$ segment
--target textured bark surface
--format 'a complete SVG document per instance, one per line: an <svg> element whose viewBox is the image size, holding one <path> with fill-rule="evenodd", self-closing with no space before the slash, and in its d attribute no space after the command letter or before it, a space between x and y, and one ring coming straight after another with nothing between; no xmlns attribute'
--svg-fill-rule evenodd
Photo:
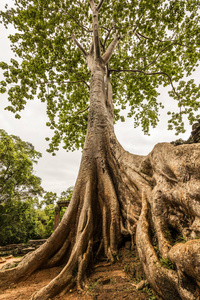
<svg viewBox="0 0 200 300"><path fill-rule="evenodd" d="M124 150L117 140L114 131L113 122L112 91L108 75L105 80L105 64L101 59L88 57L88 64L92 73L90 97L90 106L88 128L80 169L71 202L61 222L50 238L39 248L35 252L28 254L16 268L0 272L0 284L5 285L22 280L38 269L64 265L62 271L46 286L32 296L32 300L40 299L45 300L52 298L57 294L66 292L72 285L77 284L79 288L83 287L84 281L91 266L102 253L113 262L117 256L118 249L124 238L128 238L137 245L139 257L143 265L147 279L158 295L164 299L199 299L200 267L199 251L200 245L200 181L200 145L196 144L175 146L167 143L156 145L152 152L146 157L131 154Z"/></svg>
<svg viewBox="0 0 200 300"><path fill-rule="evenodd" d="M142 262L147 279L158 294L164 299L199 299L199 280L200 262L199 258L200 234L200 202L200 145L196 144L175 146L166 143L162 144L158 144L143 162L144 166L148 166L148 174L150 169L154 185L153 189L143 191L142 202L142 209L137 228L136 240L139 256Z"/></svg>

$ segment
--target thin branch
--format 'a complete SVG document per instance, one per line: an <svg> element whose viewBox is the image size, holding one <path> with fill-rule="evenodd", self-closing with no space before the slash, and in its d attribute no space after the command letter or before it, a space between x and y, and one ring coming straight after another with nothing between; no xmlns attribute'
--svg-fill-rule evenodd
<svg viewBox="0 0 200 300"><path fill-rule="evenodd" d="M72 38L81 51L84 55L86 58L88 54L87 53L80 43L77 41L74 35L75 34L72 34Z"/></svg>
<svg viewBox="0 0 200 300"><path fill-rule="evenodd" d="M88 84L81 75L74 70L75 69L71 70L73 69L68 65L69 69L75 73L77 77L78 77L82 80L80 81L83 82L90 90L90 86ZM65 61L65 60L64 59L64 61Z"/></svg>
<svg viewBox="0 0 200 300"><path fill-rule="evenodd" d="M107 40L109 37L111 32L115 25L115 22L113 25L109 30L105 38L104 42L103 46L104 44L104 48L105 47Z"/></svg>
<svg viewBox="0 0 200 300"><path fill-rule="evenodd" d="M99 28L101 28L107 31L109 31L109 29L107 27L103 26L99 26Z"/></svg>
<svg viewBox="0 0 200 300"><path fill-rule="evenodd" d="M108 62L110 59L113 53L116 46L117 45L120 38L120 36L119 38L116 34L115 37L108 47L105 53L103 54L102 59L103 59L105 63L109 63Z"/></svg>
<svg viewBox="0 0 200 300"><path fill-rule="evenodd" d="M167 76L170 82L172 88L175 94L178 98L179 99L180 99L180 95L177 93L172 81L171 77L166 73L164 72L152 72L148 73L143 71L144 70L129 70L125 69L121 70L111 69L110 72L128 72L137 73L141 73L145 75L163 75Z"/></svg>
<svg viewBox="0 0 200 300"><path fill-rule="evenodd" d="M121 64L122 66L127 60L132 59L136 59L132 56L130 57L128 57L123 60Z"/></svg>
<svg viewBox="0 0 200 300"><path fill-rule="evenodd" d="M140 33L140 31L139 33L138 30L136 35L139 39L138 35L146 39L150 40L154 39L156 41L163 42L161 43L169 42L173 42L174 45L184 46L185 47L189 47L188 45L179 43L175 40L177 39L173 39L173 38L175 34L168 40L164 40L156 39L149 37L145 36L145 35Z"/></svg>
<svg viewBox="0 0 200 300"><path fill-rule="evenodd" d="M88 110L89 110L90 105L89 107L88 105L88 107L82 110L77 112L76 115L78 115Z"/></svg>
<svg viewBox="0 0 200 300"><path fill-rule="evenodd" d="M89 29L77 21L75 17L68 12L65 13L70 16L75 22L76 24L87 32L93 32L93 31Z"/></svg>
<svg viewBox="0 0 200 300"><path fill-rule="evenodd" d="M154 60L145 66L142 70L144 70L151 65L155 63L161 54L163 52L169 47L175 44L173 43L171 44L170 44L165 47L159 52Z"/></svg>
<svg viewBox="0 0 200 300"><path fill-rule="evenodd" d="M137 34L136 35L144 38L150 40L148 39L153 39L146 36L143 34L141 34L141 33L137 31ZM167 42L159 39L155 39L158 41L163 42ZM138 38L139 38L139 37L138 36Z"/></svg>
<svg viewBox="0 0 200 300"><path fill-rule="evenodd" d="M38 85L41 84L43 85L48 84L56 84L54 83L59 84L59 82L55 81L46 81L44 82L37 83ZM70 84L79 83L80 82L84 82L81 80L77 80L79 81L61 81L61 83Z"/></svg>
<svg viewBox="0 0 200 300"><path fill-rule="evenodd" d="M105 49L104 45L101 40L102 39L98 39L100 40L100 45L102 48L103 49L103 53L105 53Z"/></svg>
<svg viewBox="0 0 200 300"><path fill-rule="evenodd" d="M98 5L97 6L96 10L97 9L98 12L100 10L104 2L104 0L100 0Z"/></svg>
<svg viewBox="0 0 200 300"><path fill-rule="evenodd" d="M137 32L136 31L135 35L141 42L141 39Z"/></svg>

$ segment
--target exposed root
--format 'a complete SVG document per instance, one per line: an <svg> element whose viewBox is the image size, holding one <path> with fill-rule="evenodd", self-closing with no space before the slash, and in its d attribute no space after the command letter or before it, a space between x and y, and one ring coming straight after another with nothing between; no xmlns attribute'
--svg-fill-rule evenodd
<svg viewBox="0 0 200 300"><path fill-rule="evenodd" d="M149 215L150 209L146 197L144 193L142 203L143 205L141 214L139 220L136 233L136 243L139 257L143 265L144 271L146 275L148 281L159 296L166 300L171 299L177 300L180 299L179 295L176 289L176 286L178 282L178 278L175 271L166 269L161 265L157 255L154 248L151 243L150 238L150 228L148 218L149 220Z"/></svg>
<svg viewBox="0 0 200 300"><path fill-rule="evenodd" d="M54 266L58 264L65 264L61 273L46 286L32 296L32 300L46 300L53 297L57 294L67 292L72 285L76 284L79 289L83 289L86 276L94 259L103 253L112 262L116 259L118 249L124 237L130 237L133 247L135 231L137 250L147 278L151 286L160 297L167 300L173 299L194 300L200 297L200 202L199 190L200 182L200 150L199 145L186 145L175 147L169 144L158 144L147 158L132 155L126 152L116 141L112 135L114 147L106 148L103 142L98 144L98 153L93 146L93 161L85 162L84 158L72 199L60 225L46 243L33 253L29 254L16 268L0 272L1 284L14 282L29 275L38 268Z"/></svg>
<svg viewBox="0 0 200 300"><path fill-rule="evenodd" d="M164 299L182 299L186 300L193 299L199 299L200 295L199 283L200 275L200 261L199 250L200 244L199 240L192 240L194 236L199 237L200 230L199 221L200 206L199 205L200 163L198 159L200 154L200 150L199 145L181 146L176 148L168 144L158 144L147 158L153 167L153 171L152 175L155 181L154 188L145 191L143 195L143 206L137 228L136 242L139 255L142 262L147 279L156 293Z"/></svg>

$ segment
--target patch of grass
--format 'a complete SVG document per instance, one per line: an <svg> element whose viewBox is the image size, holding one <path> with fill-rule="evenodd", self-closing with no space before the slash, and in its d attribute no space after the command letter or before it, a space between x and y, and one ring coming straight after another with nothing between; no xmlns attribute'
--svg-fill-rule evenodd
<svg viewBox="0 0 200 300"><path fill-rule="evenodd" d="M93 290L94 292L94 290L100 283L97 281L93 282L88 288L88 290L92 292Z"/></svg>
<svg viewBox="0 0 200 300"><path fill-rule="evenodd" d="M149 284L148 282L145 286L145 290L148 294L149 296L149 300L156 300L156 297L153 292L149 285Z"/></svg>
<svg viewBox="0 0 200 300"><path fill-rule="evenodd" d="M183 235L183 234L178 231L174 228L173 227L169 227L165 232L166 237L172 245L174 245L178 243L183 243L187 242L186 238Z"/></svg>
<svg viewBox="0 0 200 300"><path fill-rule="evenodd" d="M14 287L14 283L12 283L9 285L9 289L12 289Z"/></svg>
<svg viewBox="0 0 200 300"><path fill-rule="evenodd" d="M185 238L181 233L177 238L175 244L178 243L186 243L187 240Z"/></svg>
<svg viewBox="0 0 200 300"><path fill-rule="evenodd" d="M124 265L124 270L127 274L129 267L128 269L128 265Z"/></svg>
<svg viewBox="0 0 200 300"><path fill-rule="evenodd" d="M162 266L168 269L170 269L175 270L175 266L170 260L162 258L160 258L160 262Z"/></svg>
<svg viewBox="0 0 200 300"><path fill-rule="evenodd" d="M122 254L119 250L118 252L113 254L114 262L116 262L120 260L122 256Z"/></svg>
<svg viewBox="0 0 200 300"><path fill-rule="evenodd" d="M127 274L131 274L134 275L136 271L136 267L140 264L138 262L134 263L130 262L132 263L129 263L125 265L124 266L124 270Z"/></svg>
<svg viewBox="0 0 200 300"><path fill-rule="evenodd" d="M137 258L136 254L134 253L136 252L129 251L128 253L129 257L133 258Z"/></svg>

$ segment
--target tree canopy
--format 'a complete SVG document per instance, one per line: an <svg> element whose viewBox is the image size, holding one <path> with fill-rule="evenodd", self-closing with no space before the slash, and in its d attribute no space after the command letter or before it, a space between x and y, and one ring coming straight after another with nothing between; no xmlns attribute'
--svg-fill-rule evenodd
<svg viewBox="0 0 200 300"><path fill-rule="evenodd" d="M32 144L21 140L18 136L10 135L2 129L0 129L0 244L3 245L10 243L26 242L31 238L38 238L45 236L45 229L42 224L41 217L35 207L39 201L37 197L42 196L44 191L41 185L41 179L34 174L33 166L41 156L41 153L35 150Z"/></svg>
<svg viewBox="0 0 200 300"><path fill-rule="evenodd" d="M34 175L33 166L41 156L41 153L36 151L31 143L25 142L18 137L14 135L8 135L4 130L0 129L0 203L9 201L18 200L27 200L37 196L41 196L43 192L43 188L41 186L41 179Z"/></svg>
<svg viewBox="0 0 200 300"><path fill-rule="evenodd" d="M191 124L199 117L197 113L199 106L199 87L190 76L197 67L200 56L199 5L199 0L167 0L146 1L118 0L116 1L105 1L99 16L99 28L101 53L104 53L112 39L115 32L121 37L117 49L107 65L107 70L111 77L113 92L115 119L124 121L124 115L119 111L128 108L128 117L134 116L135 126L141 125L144 132L148 134L150 126L156 127L159 117L159 108L163 107L165 101L158 103L158 86L170 86L169 94L177 103L173 112L167 112L171 116L169 122L169 129L175 128L177 133L184 132L183 116L186 114ZM92 18L89 1L83 0L76 1L64 0L55 1L47 0L15 1L15 7L7 8L1 15L1 20L5 26L13 24L16 30L15 34L9 36L16 58L11 59L10 64L4 62L0 63L5 79L1 81L1 93L8 91L10 105L6 108L14 113L16 118L20 118L19 112L24 108L27 101L33 99L36 95L42 102L46 102L49 121L46 125L55 131L48 151L58 150L59 143L64 140L64 149L72 150L83 146L87 125L89 102L90 72L82 54L76 44L82 45L82 51L89 51L92 41ZM189 79L185 80L188 75Z"/></svg>

